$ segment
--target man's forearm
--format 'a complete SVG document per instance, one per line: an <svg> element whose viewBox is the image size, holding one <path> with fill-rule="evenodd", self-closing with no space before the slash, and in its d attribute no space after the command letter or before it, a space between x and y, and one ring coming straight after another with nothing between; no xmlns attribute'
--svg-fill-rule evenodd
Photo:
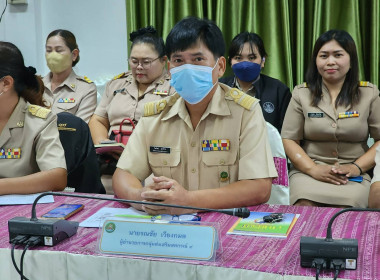
<svg viewBox="0 0 380 280"><path fill-rule="evenodd" d="M115 195L119 198L133 200L137 200L141 201L142 200L141 196L141 192L143 188L142 184L141 183L135 176L124 170L117 168L113 176L112 180L112 184Z"/></svg>

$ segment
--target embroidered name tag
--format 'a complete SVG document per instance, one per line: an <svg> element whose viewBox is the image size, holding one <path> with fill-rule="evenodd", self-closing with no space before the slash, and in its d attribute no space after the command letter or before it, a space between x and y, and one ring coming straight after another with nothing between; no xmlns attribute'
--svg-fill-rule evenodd
<svg viewBox="0 0 380 280"><path fill-rule="evenodd" d="M168 95L168 91L163 91L157 90L153 92L153 94L158 95L167 96Z"/></svg>
<svg viewBox="0 0 380 280"><path fill-rule="evenodd" d="M324 113L320 112L316 113L308 113L308 117L311 118L322 118L324 117Z"/></svg>
<svg viewBox="0 0 380 280"><path fill-rule="evenodd" d="M338 117L339 119L348 118L359 117L359 112L357 111L350 111L348 112L343 112L339 113Z"/></svg>
<svg viewBox="0 0 380 280"><path fill-rule="evenodd" d="M17 159L21 158L21 148L9 148L3 149L5 148L0 148L0 159Z"/></svg>
<svg viewBox="0 0 380 280"><path fill-rule="evenodd" d="M169 147L164 147L154 146L150 146L150 152L155 153L163 153L170 154L171 148Z"/></svg>
<svg viewBox="0 0 380 280"><path fill-rule="evenodd" d="M60 98L58 101L58 103L75 103L75 99L73 98Z"/></svg>
<svg viewBox="0 0 380 280"><path fill-rule="evenodd" d="M216 140L218 139L214 139L212 140L203 140L202 143L202 150L203 152L212 151L228 151L230 148L230 140L226 139L222 139Z"/></svg>

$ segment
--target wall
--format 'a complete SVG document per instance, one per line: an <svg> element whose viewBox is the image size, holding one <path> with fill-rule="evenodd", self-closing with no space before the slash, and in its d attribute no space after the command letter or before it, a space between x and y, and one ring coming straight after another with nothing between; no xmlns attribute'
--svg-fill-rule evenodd
<svg viewBox="0 0 380 280"><path fill-rule="evenodd" d="M26 66L34 66L39 74L46 75L49 71L45 61L44 53L46 37L52 31L59 28L72 31L76 36L80 52L80 61L74 69L80 75L86 75L98 85L98 92L102 93L105 82L116 75L127 70L127 41L125 0L29 0L27 5L8 5L0 25L0 40L12 42L19 47L24 56ZM0 0L0 13L4 10L6 0Z"/></svg>

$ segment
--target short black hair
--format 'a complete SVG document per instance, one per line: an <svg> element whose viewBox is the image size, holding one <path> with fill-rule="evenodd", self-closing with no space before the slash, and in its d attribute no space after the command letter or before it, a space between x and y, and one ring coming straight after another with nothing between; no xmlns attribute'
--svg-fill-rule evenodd
<svg viewBox="0 0 380 280"><path fill-rule="evenodd" d="M46 41L50 38L54 36L59 36L63 38L63 40L68 48L69 48L71 52L75 49L79 49L76 39L73 33L67 30L62 29L59 29L52 31L48 36ZM72 62L72 66L74 66L79 62L80 58L79 53L76 60Z"/></svg>
<svg viewBox="0 0 380 280"><path fill-rule="evenodd" d="M225 44L224 40L223 35L219 27L213 22L207 19L202 19L195 17L187 17L178 22L172 29L167 37L166 42L166 53L170 60L171 54L177 51L183 51L187 49L192 46L199 40L204 43L207 47L213 54L215 59L217 59L225 54Z"/></svg>
<svg viewBox="0 0 380 280"><path fill-rule="evenodd" d="M344 83L338 96L336 99L335 106L342 105L347 106L356 104L359 100L359 93L358 89L359 79L359 67L357 51L355 42L349 33L344 30L336 30L332 29L322 34L315 43L311 59L306 74L306 81L313 96L312 105L317 106L322 97L322 77L319 73L317 68L316 61L319 51L325 44L333 40L335 40L348 54L350 58L350 68L346 75Z"/></svg>
<svg viewBox="0 0 380 280"><path fill-rule="evenodd" d="M266 50L265 50L263 41L259 35L251 32L245 31L235 36L231 42L231 44L229 48L228 61L230 65L231 63L231 59L235 56L242 53L241 52L245 43L249 43L251 48L252 52L255 45L256 46L260 55L262 58L267 57L267 55Z"/></svg>
<svg viewBox="0 0 380 280"><path fill-rule="evenodd" d="M135 45L138 44L145 43L150 44L153 46L159 57L163 57L165 54L165 46L164 42L162 38L158 36L157 31L153 26L146 26L148 27L141 28L136 31L131 32L130 35L130 41L132 42L131 49L132 50Z"/></svg>

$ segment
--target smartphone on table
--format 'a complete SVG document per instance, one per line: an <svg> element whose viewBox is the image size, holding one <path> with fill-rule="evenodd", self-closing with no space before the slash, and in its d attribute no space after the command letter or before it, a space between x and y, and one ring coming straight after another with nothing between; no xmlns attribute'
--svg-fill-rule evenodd
<svg viewBox="0 0 380 280"><path fill-rule="evenodd" d="M41 216L43 218L49 218L62 219L66 219L78 212L84 208L84 205L82 204L61 204L61 205L53 209Z"/></svg>

